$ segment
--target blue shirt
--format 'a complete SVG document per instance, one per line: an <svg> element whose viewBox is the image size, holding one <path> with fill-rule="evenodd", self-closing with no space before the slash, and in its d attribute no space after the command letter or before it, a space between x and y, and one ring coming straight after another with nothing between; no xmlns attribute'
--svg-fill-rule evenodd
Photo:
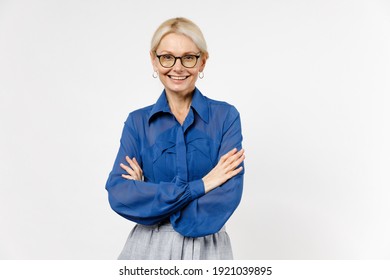
<svg viewBox="0 0 390 280"><path fill-rule="evenodd" d="M112 209L120 215L136 223L147 225L153 225L169 219L174 229L184 236L193 237L200 237L218 232L226 222L240 203L243 187L243 180L244 168L240 173L217 188L205 194L202 178L217 164L221 156L234 148L242 149L242 136L239 112L231 105L225 102L216 101L203 96L199 90L195 88L190 109L188 114L182 125L176 119L170 110L164 90L156 104L135 111L130 114L125 122L120 142L120 147L112 170L107 181L106 188ZM143 171L145 181L128 180L122 177L126 172L120 167L120 162L128 165L125 159L126 154L131 158L135 156Z"/></svg>

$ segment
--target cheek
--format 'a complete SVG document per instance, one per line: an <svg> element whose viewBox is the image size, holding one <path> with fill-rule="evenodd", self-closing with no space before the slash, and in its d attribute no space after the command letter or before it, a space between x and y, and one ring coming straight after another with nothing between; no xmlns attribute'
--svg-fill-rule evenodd
<svg viewBox="0 0 390 280"><path fill-rule="evenodd" d="M186 74L189 75L187 74L191 75L192 78L196 78L198 75L199 69L194 68L192 69L187 69L187 70Z"/></svg>
<svg viewBox="0 0 390 280"><path fill-rule="evenodd" d="M158 70L158 71L160 74L161 75L167 75L170 71L170 69L162 68L160 67Z"/></svg>
<svg viewBox="0 0 390 280"><path fill-rule="evenodd" d="M164 68L160 66L160 67L157 68L157 70L160 76L160 78L164 78L166 76L174 73L172 68ZM188 75L189 75L194 78L195 77L197 77L200 70L199 68L195 68L191 69L184 69L182 73Z"/></svg>

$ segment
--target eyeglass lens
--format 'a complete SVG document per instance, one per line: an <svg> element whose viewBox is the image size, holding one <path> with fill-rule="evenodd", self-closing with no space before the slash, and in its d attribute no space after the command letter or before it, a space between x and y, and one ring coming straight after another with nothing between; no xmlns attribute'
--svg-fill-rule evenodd
<svg viewBox="0 0 390 280"><path fill-rule="evenodd" d="M180 60L182 65L187 68L191 68L195 66L197 62L197 60L199 56L195 55L187 55L180 57L176 57L170 54L167 54L158 56L160 63L163 67L169 68L174 66L176 62L177 58L178 59Z"/></svg>

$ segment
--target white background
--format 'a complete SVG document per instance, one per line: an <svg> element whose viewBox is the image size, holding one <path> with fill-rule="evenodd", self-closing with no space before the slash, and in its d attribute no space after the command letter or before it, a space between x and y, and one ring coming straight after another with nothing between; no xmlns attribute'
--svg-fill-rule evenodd
<svg viewBox="0 0 390 280"><path fill-rule="evenodd" d="M154 103L162 91L160 82L153 78L148 52L151 36L161 22L174 16L185 16L196 22L203 31L209 46L210 55L204 78L196 84L206 96L234 104L241 113L246 154L245 190L241 204L227 224L236 259L390 259L390 109L390 3L384 0L272 1L170 1L80 0L56 1L0 0L0 259L116 259L133 225L110 210L104 186L116 155L123 123L130 111Z"/></svg>

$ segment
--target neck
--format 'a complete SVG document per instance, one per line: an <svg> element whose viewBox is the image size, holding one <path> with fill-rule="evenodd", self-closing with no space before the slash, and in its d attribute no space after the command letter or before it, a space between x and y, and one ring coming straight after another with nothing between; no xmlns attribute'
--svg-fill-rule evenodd
<svg viewBox="0 0 390 280"><path fill-rule="evenodd" d="M166 95L170 109L172 113L176 118L179 122L182 125L189 111L192 100L192 96L193 92L192 92L185 94L181 94L173 93L166 91Z"/></svg>
<svg viewBox="0 0 390 280"><path fill-rule="evenodd" d="M188 110L190 106L192 101L193 91L186 93L181 93L171 92L166 90L166 96L171 110L182 111Z"/></svg>

